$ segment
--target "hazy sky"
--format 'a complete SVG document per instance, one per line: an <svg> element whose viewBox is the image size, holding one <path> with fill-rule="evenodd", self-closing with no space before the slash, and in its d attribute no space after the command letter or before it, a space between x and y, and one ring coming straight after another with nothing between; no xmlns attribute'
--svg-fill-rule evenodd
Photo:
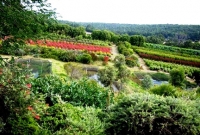
<svg viewBox="0 0 200 135"><path fill-rule="evenodd" d="M59 19L78 22L96 22L119 23L143 24L200 24L200 0L48 0L52 7L56 8L56 12L63 18L59 17L57 18Z"/></svg>

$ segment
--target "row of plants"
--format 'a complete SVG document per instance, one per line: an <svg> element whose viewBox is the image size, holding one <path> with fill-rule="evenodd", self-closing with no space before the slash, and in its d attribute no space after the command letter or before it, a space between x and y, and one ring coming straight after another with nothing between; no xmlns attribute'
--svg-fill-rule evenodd
<svg viewBox="0 0 200 135"><path fill-rule="evenodd" d="M189 49L177 47L162 45L158 44L146 43L143 45L143 47L155 50L160 50L168 52L173 52L177 54L182 55L184 56L186 53L187 57L189 55L200 56L200 50Z"/></svg>
<svg viewBox="0 0 200 135"><path fill-rule="evenodd" d="M68 38L64 40L67 40L65 41L71 42L75 42L85 44L89 44L103 46L110 46L111 44L111 42L107 41L96 40L90 39L80 39Z"/></svg>
<svg viewBox="0 0 200 135"><path fill-rule="evenodd" d="M173 68L182 68L184 69L186 74L190 76L191 76L194 71L196 70L200 70L199 68L188 66L177 64L165 62L152 60L146 59L144 59L144 61L146 64L150 69L151 70L158 70L166 72L170 72Z"/></svg>
<svg viewBox="0 0 200 135"><path fill-rule="evenodd" d="M34 40L42 40L46 39L56 41L60 41L60 40L69 42L73 42L85 44L89 44L103 46L108 46L112 45L112 43L108 41L97 40L91 39L91 35L87 35L84 37L81 35L74 38L71 37L63 34L51 33L46 33L42 34L36 37L37 38L31 38Z"/></svg>
<svg viewBox="0 0 200 135"><path fill-rule="evenodd" d="M65 62L79 62L87 64L91 63L93 60L91 54L85 51L71 50L65 50L61 49L53 48L42 46L27 46L25 50L27 56L28 55L34 55L36 57L51 58Z"/></svg>
<svg viewBox="0 0 200 135"><path fill-rule="evenodd" d="M167 62L180 64L184 65L188 65L196 67L200 67L200 59L196 58L187 57L175 55L160 51L148 50L144 48L136 48L135 51L143 58L151 59L154 60L163 61Z"/></svg>
<svg viewBox="0 0 200 135"><path fill-rule="evenodd" d="M111 49L110 47L106 47L94 45L88 44L76 43L72 42L60 41L54 42L56 41L49 41L37 40L35 43L33 40L29 40L28 43L28 44L32 45L36 45L36 44L40 46L43 46L52 47L64 49L75 50L84 50L94 52L101 52L110 54L111 53Z"/></svg>

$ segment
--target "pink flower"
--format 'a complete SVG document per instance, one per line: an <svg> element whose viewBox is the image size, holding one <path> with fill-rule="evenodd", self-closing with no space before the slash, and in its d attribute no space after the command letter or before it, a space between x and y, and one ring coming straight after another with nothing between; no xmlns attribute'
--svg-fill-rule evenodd
<svg viewBox="0 0 200 135"><path fill-rule="evenodd" d="M29 88L31 88L31 84L29 83L30 84L26 84L27 88L31 89Z"/></svg>

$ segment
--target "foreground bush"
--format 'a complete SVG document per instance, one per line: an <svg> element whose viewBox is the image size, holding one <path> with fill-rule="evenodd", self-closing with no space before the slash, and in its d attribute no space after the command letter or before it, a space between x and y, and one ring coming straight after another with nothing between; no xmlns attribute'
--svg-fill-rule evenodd
<svg viewBox="0 0 200 135"><path fill-rule="evenodd" d="M150 91L154 94L156 94L162 96L171 96L176 97L176 91L175 87L171 86L173 85L167 84L161 84L160 86L156 86L150 89Z"/></svg>
<svg viewBox="0 0 200 135"><path fill-rule="evenodd" d="M104 135L104 123L100 121L100 120L97 116L97 114L101 111L100 109L96 109L92 107L75 107L70 104L66 103L62 104L61 103L57 104L53 105L55 106L50 107L46 110L46 114L42 115L40 120L39 123L42 128L46 130L46 134L51 134L70 135L70 134L77 135Z"/></svg>
<svg viewBox="0 0 200 135"><path fill-rule="evenodd" d="M51 105L57 103L57 97L60 97L62 101L68 102L76 106L93 106L101 108L105 108L109 103L107 101L109 100L111 103L113 95L109 89L101 87L101 86L97 84L97 82L85 79L83 79L79 81L63 81L57 77L55 76L50 75L48 76L40 77L36 79L33 80L32 87L34 93L36 94L40 93L45 95L47 103Z"/></svg>
<svg viewBox="0 0 200 135"><path fill-rule="evenodd" d="M20 65L16 63L13 57L11 60L6 60L0 57L0 134L35 134L39 133L39 128L34 118L37 114L30 114L28 110L27 111L27 107L32 105L34 101L34 96L31 95L31 85L30 70L28 70L26 66Z"/></svg>
<svg viewBox="0 0 200 135"><path fill-rule="evenodd" d="M109 108L109 110L99 116L101 119L105 120L106 126L106 133L109 135L168 135L196 135L200 134L200 109L198 100L193 101L189 100L177 99L170 97L163 97L149 94L135 93L128 96L127 95L119 99L117 103Z"/></svg>

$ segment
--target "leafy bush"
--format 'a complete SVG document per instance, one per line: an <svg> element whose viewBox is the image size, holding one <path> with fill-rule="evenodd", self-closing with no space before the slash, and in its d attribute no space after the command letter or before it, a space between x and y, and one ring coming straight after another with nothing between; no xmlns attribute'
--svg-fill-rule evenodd
<svg viewBox="0 0 200 135"><path fill-rule="evenodd" d="M8 122L9 120L10 125L12 128L11 132L13 133L11 134L41 134L42 131L41 130L38 125L37 121L30 115L25 115L27 116L19 116L15 117L11 118L13 117L9 118Z"/></svg>
<svg viewBox="0 0 200 135"><path fill-rule="evenodd" d="M130 43L125 41L126 42L119 42L118 45L118 49L119 53L123 54L124 56L128 56L132 54L133 54L133 50L131 48L131 44Z"/></svg>
<svg viewBox="0 0 200 135"><path fill-rule="evenodd" d="M46 100L49 105L53 105L58 102L58 97L60 97L62 101L71 103L72 104L76 106L93 106L101 108L103 108L107 107L107 100L109 99L112 104L113 100L113 95L110 90L102 87L97 84L97 82L85 79L83 79L79 81L71 81L73 82L63 81L58 78L59 77L53 76L43 76L45 77L40 77L33 80L32 87L34 93L41 93L45 95Z"/></svg>
<svg viewBox="0 0 200 135"><path fill-rule="evenodd" d="M31 119L27 109L28 106L33 104L34 96L35 95L30 96L31 92L31 84L30 71L26 66L20 65L19 64L15 62L14 58L11 58L11 60L6 60L0 57L0 111L0 128L1 134L10 134L12 133L19 134L20 130L23 133L20 133L20 134L33 132L37 130L38 130L38 128L34 121L34 120L29 121L26 119ZM26 129L25 127L19 127L22 125L26 125ZM17 131L16 126L18 125L18 129Z"/></svg>
<svg viewBox="0 0 200 135"><path fill-rule="evenodd" d="M162 96L171 96L176 97L176 91L175 87L171 86L173 85L167 84L162 84L158 86L156 86L150 89L150 93L151 91L154 95L155 94Z"/></svg>
<svg viewBox="0 0 200 135"><path fill-rule="evenodd" d="M132 134L137 135L178 135L195 135L200 134L200 117L199 113L200 109L198 100L191 101L191 100L178 99L171 97L163 97L155 95L138 93L135 93L131 95L125 95L118 99L118 103L112 106L105 112L99 115L100 118L105 121L106 125L106 133L109 135L128 135Z"/></svg>
<svg viewBox="0 0 200 135"><path fill-rule="evenodd" d="M9 38L5 40L5 42L4 40L0 46L0 52L1 54L12 55L16 55L20 56L24 55L25 52L24 51L25 44L22 40L18 40L13 38Z"/></svg>
<svg viewBox="0 0 200 135"><path fill-rule="evenodd" d="M100 121L97 115L101 110L90 107L85 107L87 108L81 107L75 107L68 103L63 104L59 103L61 104L55 104L54 106L50 107L46 110L46 114L43 115L39 123L42 128L48 130L48 134L67 134L86 135L90 134L99 135L104 135L104 123Z"/></svg>
<svg viewBox="0 0 200 135"><path fill-rule="evenodd" d="M138 58L136 56L132 55L127 57L126 57L125 61L126 61L127 66L131 67L138 66Z"/></svg>
<svg viewBox="0 0 200 135"><path fill-rule="evenodd" d="M142 87L145 89L148 89L152 87L153 85L153 81L150 75L145 75L141 83L142 83Z"/></svg>
<svg viewBox="0 0 200 135"><path fill-rule="evenodd" d="M59 60L66 62L76 62L77 61L77 57L82 54L80 53L82 52L77 51L67 50L63 51L65 50L59 50L61 51L58 57L59 57Z"/></svg>
<svg viewBox="0 0 200 135"><path fill-rule="evenodd" d="M83 53L85 54L80 55L77 57L77 61L85 64L88 64L92 62L92 58L90 54L89 54Z"/></svg>
<svg viewBox="0 0 200 135"><path fill-rule="evenodd" d="M181 68L177 69L172 69L170 72L170 82L172 85L181 87L184 86L185 74L184 70Z"/></svg>
<svg viewBox="0 0 200 135"><path fill-rule="evenodd" d="M115 67L119 68L124 65L125 65L125 59L124 55L120 55L122 54L118 55L114 58L114 63Z"/></svg>
<svg viewBox="0 0 200 135"><path fill-rule="evenodd" d="M111 86L114 81L116 78L116 72L114 68L109 66L105 67L105 68L98 71L99 80L100 80L103 85L107 87L107 86Z"/></svg>

